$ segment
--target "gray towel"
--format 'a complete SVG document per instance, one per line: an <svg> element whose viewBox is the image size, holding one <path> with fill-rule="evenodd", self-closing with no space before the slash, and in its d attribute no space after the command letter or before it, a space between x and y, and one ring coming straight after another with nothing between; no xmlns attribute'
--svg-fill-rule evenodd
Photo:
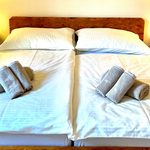
<svg viewBox="0 0 150 150"><path fill-rule="evenodd" d="M30 90L34 87L33 86L32 83L25 70L22 66L18 61L15 61L10 64L8 66L20 82L25 91Z"/></svg>
<svg viewBox="0 0 150 150"><path fill-rule="evenodd" d="M118 103L129 89L130 89L133 84L134 84L136 77L135 75L128 71L127 71L123 73L120 77L116 83L112 88L106 95L108 99L109 99L115 103Z"/></svg>
<svg viewBox="0 0 150 150"><path fill-rule="evenodd" d="M106 70L106 71L102 73L99 79L99 82L103 81L102 80L108 72L110 70Z"/></svg>
<svg viewBox="0 0 150 150"><path fill-rule="evenodd" d="M23 67L28 75L31 81L32 80L33 80L35 76L34 73L34 71L29 67ZM5 92L5 91L1 84L0 85L0 93Z"/></svg>
<svg viewBox="0 0 150 150"><path fill-rule="evenodd" d="M25 70L31 81L34 79L35 75L33 69L32 69L29 67L23 67Z"/></svg>
<svg viewBox="0 0 150 150"><path fill-rule="evenodd" d="M107 92L112 88L122 74L123 74L124 70L124 69L119 66L113 66L108 72L102 80L96 89L98 93L104 97L105 97Z"/></svg>
<svg viewBox="0 0 150 150"><path fill-rule="evenodd" d="M136 99L138 100L142 100L148 95L149 91L149 85L138 80L135 80L134 84L133 84L129 90L127 91L126 95ZM100 77L100 83L104 77L108 72L108 70L104 72Z"/></svg>
<svg viewBox="0 0 150 150"><path fill-rule="evenodd" d="M135 82L131 88L130 88L126 94L127 95L138 100L142 100L143 99L148 95L149 91L149 85L137 80L135 80Z"/></svg>
<svg viewBox="0 0 150 150"><path fill-rule="evenodd" d="M2 66L4 67L0 68L0 83L3 87L4 89L11 99L12 99L21 95L25 92L24 91L21 85L15 76L12 72L7 66Z"/></svg>

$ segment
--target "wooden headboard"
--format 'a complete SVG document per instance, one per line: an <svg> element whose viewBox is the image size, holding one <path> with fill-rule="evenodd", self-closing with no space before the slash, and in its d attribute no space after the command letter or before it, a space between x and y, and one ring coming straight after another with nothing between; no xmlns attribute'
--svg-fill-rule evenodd
<svg viewBox="0 0 150 150"><path fill-rule="evenodd" d="M110 28L121 29L134 32L134 33L138 34L141 40L143 40L144 30L144 20L141 18L82 18L58 17L13 17L9 19L10 27L10 32L14 29L24 27L30 27L49 28L56 28L69 27L76 30L83 28Z"/></svg>

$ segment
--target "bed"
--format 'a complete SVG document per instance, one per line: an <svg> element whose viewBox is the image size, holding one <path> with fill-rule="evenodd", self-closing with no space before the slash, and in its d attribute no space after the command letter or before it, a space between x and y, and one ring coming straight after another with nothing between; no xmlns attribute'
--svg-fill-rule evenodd
<svg viewBox="0 0 150 150"><path fill-rule="evenodd" d="M149 76L149 72L150 68L149 64L150 56L141 56L110 54L86 54L82 55L77 55L76 58L75 84L74 97L73 103L74 109L74 146L109 146L132 147L149 147L149 112L150 94L142 101L138 101L128 96L124 96L120 102L116 104L109 100L100 96L95 90L99 83L99 79L101 74L107 69L108 69L113 65L121 65L123 68L133 72L137 75L138 80L145 82L150 84Z"/></svg>
<svg viewBox="0 0 150 150"><path fill-rule="evenodd" d="M57 103L56 106L54 101L52 100L48 103L51 109L56 110L51 113L57 113L56 109L60 109L59 113L64 115L65 121L60 123L58 127L55 128L55 124L54 120L59 121L60 118L55 116L48 126L49 128L43 127L35 131L32 127L33 124L29 124L26 129L21 128L14 131L15 127L19 120L14 121L14 129L11 130L12 125L10 123L8 126L0 135L0 145L3 146L13 145L19 146L17 145L26 146L24 145L46 146L99 146L103 149L107 147L117 146L122 147L149 147L149 139L147 135L144 137L131 138L127 137L123 138L117 137L111 138L92 135L95 131L91 124L90 128L86 128L89 122L85 120L93 121L98 119L98 115L94 115L95 111L99 112L99 107L98 102L99 96L94 90L99 82L99 78L102 72L109 68L113 64L117 63L127 69L136 73L137 69L139 69L141 64L138 62L136 70L133 65L128 69L128 61L122 62L121 60L129 59L131 64L134 58L137 60L144 60L143 65L147 64L144 71L148 69L149 56L141 56L125 55L109 54L105 51L101 54L95 50L91 52L89 52L77 49L77 54L76 57L70 46L69 49L58 50L58 48L52 49L54 51L49 51L45 48L31 50L30 48L22 50L19 46L18 50L6 50L2 49L1 54L4 60L1 64L1 66L6 65L15 60L19 60L24 66L28 66L34 69L35 73L35 79L32 81L34 86L33 90L26 93L23 96L27 97L26 103L32 103L28 109L33 112L36 121L37 117L44 117L35 115L33 107L35 103L29 102L37 97L43 100L45 95L38 94L37 91L43 89L51 88L53 94L47 93L50 97L55 97L56 102L60 100L62 101L64 107ZM10 20L10 32L17 28L31 27L34 28L63 28L65 27L77 30L84 28L110 28L121 29L133 32L139 35L140 39L143 40L144 26L144 20L140 18L82 18L36 17L12 17ZM4 114L3 127L7 124L7 120L10 116L11 109L8 106L6 113ZM149 83L149 72L148 70L146 78L139 73L138 79L142 78L145 82ZM131 105L135 100L128 100L128 97L124 97L122 101L127 105ZM148 101L142 101L142 105L148 113ZM97 99L94 103L92 101L86 102L88 96L89 100L91 95ZM21 104L11 100L12 105L21 106ZM102 105L110 104L108 106L114 105L112 103L105 101ZM141 114L143 113L147 124L148 125L148 120L142 110L140 109ZM67 128L58 132L61 127L63 129L65 123L67 123ZM91 114L88 118L86 113L90 108ZM97 63L101 64L102 60L105 62L105 68ZM21 115L16 110L12 115ZM78 37L72 36L72 39L78 41ZM140 103L136 101L136 106L140 108ZM54 68L54 70L51 70L51 63ZM65 88L63 88L64 84L64 76L65 78ZM43 74L43 70L47 72L47 74ZM22 102L22 96L18 99ZM4 104L6 108L8 100ZM43 109L39 106L39 112ZM80 133L86 134L80 137ZM59 88L60 80L62 84ZM25 114L27 109L23 109ZM73 41L71 45L75 46ZM9 61L6 61L6 55L7 57ZM110 115L113 110L110 109ZM51 82L55 82L51 86ZM59 92L61 96L57 96ZM45 105L43 101L41 105ZM42 126L46 124L42 122ZM34 123L36 129L38 127ZM50 102L54 103L52 106ZM5 93L2 94L6 97ZM49 129L52 127L54 130ZM15 45L11 45L12 48ZM41 83L38 83L40 79ZM88 90L84 90L85 87ZM81 97L80 95L86 95ZM49 108L48 111L52 111ZM144 132L148 134L148 131ZM96 108L93 112L94 107Z"/></svg>
<svg viewBox="0 0 150 150"><path fill-rule="evenodd" d="M150 147L149 141L150 137L149 130L149 111L150 95L146 96L145 99L139 101L134 98L125 95L118 104L112 102L109 98L101 96L96 90L96 89L100 83L100 77L105 71L110 69L112 66L116 65L121 67L125 70L129 71L136 75L137 79L145 83L150 84L150 65L149 67L150 58L149 54L150 50L144 43L135 36L138 36L130 32L116 29L104 28L85 28L77 31L78 39L76 47L77 51L76 59L75 74L74 92L73 105L73 120L74 133L72 139L74 142L74 146L103 146L110 147L108 146L129 147ZM106 78L106 83L109 82ZM121 82L119 86L121 87ZM113 92L117 91L115 89Z"/></svg>
<svg viewBox="0 0 150 150"><path fill-rule="evenodd" d="M35 78L32 82L33 86L33 89L24 93L24 94L18 97L11 100L6 92L2 92L0 95L1 106L0 107L0 146L17 146L21 145L44 146L71 146L71 142L70 137L73 131L72 124L72 100L74 77L75 55L74 49L72 41L72 37L74 34L74 30L69 28L54 29L34 28L21 28L19 29L13 30L6 40L1 46L0 55L1 59L0 63L0 67L5 66L9 66L10 62L19 61L22 66L27 66L33 69L35 74Z"/></svg>

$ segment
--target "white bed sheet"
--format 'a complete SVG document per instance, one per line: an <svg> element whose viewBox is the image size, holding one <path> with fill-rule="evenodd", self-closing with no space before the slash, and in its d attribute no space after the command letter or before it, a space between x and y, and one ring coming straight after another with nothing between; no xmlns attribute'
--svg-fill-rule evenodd
<svg viewBox="0 0 150 150"><path fill-rule="evenodd" d="M70 139L68 139L68 136L64 134L43 134L45 135L41 134L18 134L4 133L0 133L0 146L71 146L72 143Z"/></svg>
<svg viewBox="0 0 150 150"><path fill-rule="evenodd" d="M122 137L108 138L109 137L102 138L98 137L100 138L90 138L79 140L74 141L74 146L87 146L85 147L89 146L92 147L90 146L97 147L150 147L150 139L136 138L120 138Z"/></svg>
<svg viewBox="0 0 150 150"><path fill-rule="evenodd" d="M114 65L118 65L129 71L133 72L137 77L137 79L150 84L150 56L128 55L106 54L88 54L84 55L76 55L75 80L74 90L73 105L73 116L74 120L73 122L74 132L71 140L76 140L89 138L104 137L115 138L113 137L134 138L143 138L147 139L150 138L150 93L143 101L138 101L134 99L127 96L124 96L120 103L116 104L100 96L95 90L99 83L99 78L102 73Z"/></svg>
<svg viewBox="0 0 150 150"><path fill-rule="evenodd" d="M0 93L0 132L19 134L63 134L67 134L69 139L72 133L72 99L73 87L74 75L75 55L73 50L56 51L34 50L16 50L12 51L0 51L0 66L7 65L13 61L17 60L24 66L29 66L34 70L35 74L35 79L31 82L33 82L33 88L32 90L17 98L12 100L11 101L6 93Z"/></svg>

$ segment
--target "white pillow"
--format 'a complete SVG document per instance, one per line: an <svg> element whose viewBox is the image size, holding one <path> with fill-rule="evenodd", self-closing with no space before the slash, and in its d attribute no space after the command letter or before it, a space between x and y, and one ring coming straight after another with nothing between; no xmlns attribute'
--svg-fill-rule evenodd
<svg viewBox="0 0 150 150"><path fill-rule="evenodd" d="M75 32L78 36L78 39L76 47L77 50L82 51L94 51L114 53L141 54L150 54L150 48L140 40L138 35L133 33L129 31L121 30L117 29L105 28L84 28L86 29L81 29Z"/></svg>
<svg viewBox="0 0 150 150"><path fill-rule="evenodd" d="M74 30L70 28L61 28L57 29L49 28L21 28L17 29L14 29L11 33L2 44L0 48L0 50L11 49L51 49L55 50L66 49L74 49Z"/></svg>

